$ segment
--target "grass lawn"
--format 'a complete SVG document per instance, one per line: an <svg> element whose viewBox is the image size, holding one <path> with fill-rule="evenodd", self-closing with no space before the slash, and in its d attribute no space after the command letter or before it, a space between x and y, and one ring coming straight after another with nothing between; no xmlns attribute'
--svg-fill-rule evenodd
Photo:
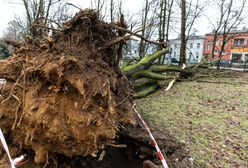
<svg viewBox="0 0 248 168"><path fill-rule="evenodd" d="M162 129L167 130L180 141L186 144L187 149L194 160L194 167L243 168L248 168L248 74L241 73L239 76L235 73L230 76L211 77L203 78L197 81L184 82L176 83L170 91L166 91L161 89L155 93L148 96L148 97L136 100L136 103L139 110L150 122L155 123Z"/></svg>

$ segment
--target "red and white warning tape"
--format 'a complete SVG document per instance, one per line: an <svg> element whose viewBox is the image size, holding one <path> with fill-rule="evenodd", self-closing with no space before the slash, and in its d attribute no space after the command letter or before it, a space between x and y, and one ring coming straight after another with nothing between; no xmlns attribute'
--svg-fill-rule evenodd
<svg viewBox="0 0 248 168"><path fill-rule="evenodd" d="M0 127L0 139L5 150L9 159L11 166L11 168L15 168L15 166L19 164L24 159L25 155L20 156L19 158L14 158L16 159L12 160L9 150L8 146L5 139L2 131Z"/></svg>
<svg viewBox="0 0 248 168"><path fill-rule="evenodd" d="M9 160L10 160L11 168L15 168L15 166L14 162L11 157L10 154L6 141L2 132L1 127L0 130L0 138L3 146L8 156Z"/></svg>
<svg viewBox="0 0 248 168"><path fill-rule="evenodd" d="M162 163L164 168L169 168L163 155L156 141L149 128L139 113L135 107L135 103L133 106L135 112L138 116L142 122L148 132L154 146L157 152L158 156Z"/></svg>

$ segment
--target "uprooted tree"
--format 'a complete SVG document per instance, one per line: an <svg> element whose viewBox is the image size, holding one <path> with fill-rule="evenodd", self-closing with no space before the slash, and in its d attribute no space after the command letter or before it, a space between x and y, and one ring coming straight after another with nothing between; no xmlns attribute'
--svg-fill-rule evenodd
<svg viewBox="0 0 248 168"><path fill-rule="evenodd" d="M0 77L5 79L6 83L3 86L0 101L0 127L2 128L7 139L11 139L12 144L19 147L19 151L23 149L34 152L34 159L35 163L40 163L47 164L49 159L60 154L68 157L79 156L95 156L108 146L115 146L115 140L119 132L123 125L130 125L135 124L136 120L132 113L133 107L133 98L130 83L123 74L124 73L130 80L135 80L146 77L156 81L168 78L160 72L169 71L178 71L182 73L188 73L186 71L161 65L153 65L154 61L170 50L167 48L145 57L138 63L123 68L123 72L119 68L119 60L118 45L123 45L123 41L127 40L133 33L123 28L118 27L118 23L114 24L107 24L99 19L99 14L93 10L84 10L79 12L70 20L64 23L63 27L55 32L52 37L45 38L39 43L19 43L6 41L16 47L15 54L10 58L0 62ZM144 132L140 135L125 132L138 146L149 144L149 136L144 136ZM168 146L164 149L166 153L173 153L173 149ZM148 147L153 158L153 148ZM162 136L161 140L162 144L166 142ZM132 149L136 155L137 151Z"/></svg>
<svg viewBox="0 0 248 168"><path fill-rule="evenodd" d="M109 42L117 38L117 34L113 32L109 24L103 22L98 20L98 13L91 10L80 11L72 20L65 23L63 29L58 31L42 45L36 46L32 44L26 44L20 45L12 58L6 61L1 62L0 73L0 77L6 79L6 83L3 88L0 107L0 127L3 128L5 134L13 137L13 142L22 148L26 149L30 149L35 152L35 163L44 163L48 157L48 154L57 153L61 153L67 156L84 155L82 156L94 155L107 146L112 144L117 132L120 123L132 123L133 119L131 115L132 107L132 101L129 84L118 69L117 52L113 46L109 46Z"/></svg>

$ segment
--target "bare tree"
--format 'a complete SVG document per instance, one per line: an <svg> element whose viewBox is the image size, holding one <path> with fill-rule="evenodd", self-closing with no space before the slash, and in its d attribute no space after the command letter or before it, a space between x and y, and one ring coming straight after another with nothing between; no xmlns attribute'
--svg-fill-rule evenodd
<svg viewBox="0 0 248 168"><path fill-rule="evenodd" d="M204 5L200 4L200 0L196 0L195 4L194 2L193 4L193 0L191 0L188 4L186 0L181 0L181 5L180 3L181 11L181 41L180 56L180 60L179 65L182 66L182 65L187 63L186 58L186 52L187 46L186 48L187 42L188 40L191 35L192 29L194 25L197 18L199 18L204 9Z"/></svg>
<svg viewBox="0 0 248 168"><path fill-rule="evenodd" d="M91 0L91 8L93 8L97 10L98 12L102 12L104 8L105 2L104 0Z"/></svg>
<svg viewBox="0 0 248 168"><path fill-rule="evenodd" d="M66 2L65 0L22 0L26 13L26 25L28 33L32 38L34 40L41 40L47 33L46 29L48 25L48 24L52 25L51 22L56 22L53 20L58 20L58 21L62 20L64 21L66 17L65 16L65 15L69 16L68 10L69 12L68 7L65 6ZM62 18L63 15L63 20Z"/></svg>
<svg viewBox="0 0 248 168"><path fill-rule="evenodd" d="M101 13L100 14L101 19L105 19L107 11L107 1L103 0L91 0L91 8L97 10L97 12Z"/></svg>
<svg viewBox="0 0 248 168"><path fill-rule="evenodd" d="M158 15L159 20L158 25L158 38L160 43L168 42L169 40L169 32L171 20L172 9L174 2L174 0L160 0L160 11ZM165 59L165 55L163 55L159 60L160 63L163 63ZM165 47L163 45L159 45L161 46L158 46L158 50L160 50Z"/></svg>
<svg viewBox="0 0 248 168"><path fill-rule="evenodd" d="M114 0L110 0L110 21L113 22L114 20L114 7L115 9L114 4Z"/></svg>
<svg viewBox="0 0 248 168"><path fill-rule="evenodd" d="M166 41L169 41L169 32L171 20L173 6L174 4L174 0L168 0L168 1L167 5L168 3L168 8L167 6L168 10L167 22L166 31Z"/></svg>
<svg viewBox="0 0 248 168"><path fill-rule="evenodd" d="M150 39L152 36L156 28L157 24L157 16L155 15L154 14L158 8L158 3L156 3L156 0L145 0L145 2L144 6L142 10L141 17L141 36L145 37L146 39ZM139 49L139 53L141 59L146 53L149 47L148 43L142 39L141 38Z"/></svg>
<svg viewBox="0 0 248 168"><path fill-rule="evenodd" d="M219 57L217 63L217 67L219 70L220 66L220 64L222 57L224 49L225 51L225 46L229 40L235 37L236 36L232 34L232 30L238 26L243 22L245 18L244 14L244 10L247 3L247 0L243 0L238 4L233 4L237 1L229 0L221 0L216 3L213 4L217 6L219 13L219 17L216 21L216 23L214 23L209 19L210 22L213 28L214 33L214 37L212 47L212 52L211 56L213 61L215 54L216 44L219 37L221 38L220 42L220 49L218 52Z"/></svg>
<svg viewBox="0 0 248 168"><path fill-rule="evenodd" d="M196 0L195 4L194 2L193 4L193 0L192 0L188 3L186 11L187 9L186 21L187 19L186 26L186 41L187 43L188 39L190 36L192 32L192 29L195 23L196 19L198 19L201 15L203 11L205 6L204 3L200 4L200 0Z"/></svg>
<svg viewBox="0 0 248 168"><path fill-rule="evenodd" d="M6 31L4 34L4 39L15 41L19 41L20 40L25 36L26 26L24 25L22 25L22 23L19 19L19 18L14 19L16 20L11 20L8 24Z"/></svg>
<svg viewBox="0 0 248 168"><path fill-rule="evenodd" d="M186 64L186 18L187 20L186 13L186 0L181 0L181 39L180 54L180 58L179 65L182 66L184 64Z"/></svg>
<svg viewBox="0 0 248 168"><path fill-rule="evenodd" d="M70 7L66 4L68 3L58 3L56 6L57 9L50 12L50 19L47 19L47 20L50 25L55 25L53 24L54 22L56 27L56 25L60 27L61 27L62 24L70 18L72 17L72 12ZM45 17L48 18L49 18L49 17Z"/></svg>

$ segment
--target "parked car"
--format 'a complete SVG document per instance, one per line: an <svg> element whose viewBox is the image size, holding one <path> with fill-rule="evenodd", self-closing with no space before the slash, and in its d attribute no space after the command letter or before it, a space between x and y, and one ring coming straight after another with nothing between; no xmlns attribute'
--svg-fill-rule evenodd
<svg viewBox="0 0 248 168"><path fill-rule="evenodd" d="M221 66L230 66L232 62L231 60L221 60L220 63ZM216 66L218 64L218 60L211 62L214 63L212 64Z"/></svg>
<svg viewBox="0 0 248 168"><path fill-rule="evenodd" d="M180 64L179 63L179 59L178 61L177 59L173 57L172 59L171 57L171 64L176 65Z"/></svg>

